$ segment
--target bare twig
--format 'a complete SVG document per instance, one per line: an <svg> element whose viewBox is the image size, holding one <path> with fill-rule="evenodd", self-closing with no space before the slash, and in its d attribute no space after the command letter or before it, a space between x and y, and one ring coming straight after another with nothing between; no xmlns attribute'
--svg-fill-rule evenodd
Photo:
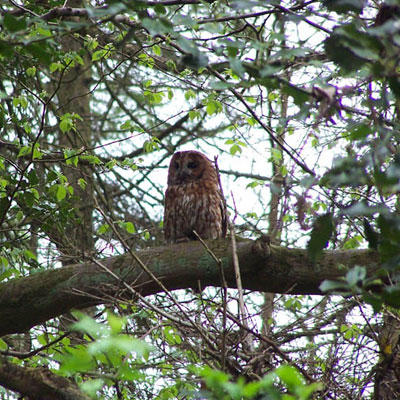
<svg viewBox="0 0 400 400"><path fill-rule="evenodd" d="M237 253L237 247L235 234L234 229L234 223L229 223L229 227L230 231L232 248L233 266L234 266L235 278L238 291L239 309L239 318L243 325L248 328L248 317L245 305L240 270L239 261ZM250 351L253 347L252 338L247 334L245 339ZM233 194L231 191L231 195L233 199L234 205L235 214L233 220L234 222L238 214Z"/></svg>
<svg viewBox="0 0 400 400"><path fill-rule="evenodd" d="M223 319L221 334L221 368L224 372L226 365L226 334L227 328L226 330L227 316L227 284L224 273L223 269L222 260L215 255L204 240L202 239L196 231L193 231L194 234L214 260L215 260L220 269L222 285L221 289L222 295Z"/></svg>
<svg viewBox="0 0 400 400"><path fill-rule="evenodd" d="M243 324L247 326L247 315L244 302L243 289L241 280L239 262L237 252L236 240L234 230L234 222L237 216L237 211L235 202L234 201L235 213L232 224L229 220L229 217L227 211L226 200L224 195L220 177L218 162L218 157L214 157L214 162L217 173L219 185L223 201L223 204L226 221L226 225L229 227L229 231L231 236L232 249L232 253L235 276L238 291L239 301L239 318ZM252 341L248 334L246 337L246 341L250 350L252 347ZM231 193L233 200L234 202L233 194Z"/></svg>
<svg viewBox="0 0 400 400"><path fill-rule="evenodd" d="M97 198L93 198L97 209L114 232L122 244L132 257L145 272L159 285L179 310L185 317L189 323L200 335L208 345L212 349L216 350L216 345L206 334L203 329L196 324L185 311L176 299L172 296L170 292L160 280L153 273L143 262L130 248L120 234L120 232L116 229L112 220L106 215L97 202ZM139 294L127 283L121 278L110 270L110 269L103 265L99 261L94 260L93 261L102 268L104 269L118 281L122 283L126 288L137 295Z"/></svg>

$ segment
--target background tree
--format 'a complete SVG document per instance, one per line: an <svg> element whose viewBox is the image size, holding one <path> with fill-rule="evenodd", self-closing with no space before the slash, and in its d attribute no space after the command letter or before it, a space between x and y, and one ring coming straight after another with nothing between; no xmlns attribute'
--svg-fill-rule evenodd
<svg viewBox="0 0 400 400"><path fill-rule="evenodd" d="M398 273L400 248L399 185L399 8L396 3L325 1L286 2L173 0L129 2L109 1L1 1L0 79L0 331L5 334L0 341L0 394L5 400L25 396L30 399L99 398L218 398L278 398L391 399L400 397L398 336L400 295ZM168 161L176 150L195 148L218 160L221 178L237 238L215 242L182 244L163 247L162 218ZM239 286L232 270L238 255L244 290L227 288ZM199 294L192 291L198 281L212 286ZM322 291L346 296L318 296ZM85 314L73 310L93 306Z"/></svg>

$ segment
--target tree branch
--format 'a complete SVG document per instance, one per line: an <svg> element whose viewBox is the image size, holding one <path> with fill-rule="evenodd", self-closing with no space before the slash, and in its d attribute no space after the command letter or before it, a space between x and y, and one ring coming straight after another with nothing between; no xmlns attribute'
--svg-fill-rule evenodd
<svg viewBox="0 0 400 400"><path fill-rule="evenodd" d="M90 398L81 392L76 384L66 378L56 375L45 367L33 368L23 367L10 362L4 357L0 357L0 381L3 386L11 390L19 392L25 398L26 395L31 400L38 400L42 399L53 400L89 400Z"/></svg>
<svg viewBox="0 0 400 400"><path fill-rule="evenodd" d="M74 309L79 309L108 302L119 297L132 297L132 291L126 290L126 283L143 296L151 295L162 291L159 284L152 279L129 254L118 256L46 271L0 284L0 335L23 332L36 325ZM333 251L325 251L318 262L314 264L308 257L306 250L271 246L261 239L256 241L246 240L237 240L237 250L241 269L243 288L247 290L297 294L321 294L319 286L323 280L340 278L351 268L356 265L365 265L371 273L378 269L378 255L371 250ZM220 268L199 241L142 250L136 254L153 274L169 290L195 287L200 280L202 286L220 286ZM230 239L206 241L209 247L216 257L221 258L228 287L236 288ZM101 269L100 263L106 267ZM107 270L112 271L112 276Z"/></svg>

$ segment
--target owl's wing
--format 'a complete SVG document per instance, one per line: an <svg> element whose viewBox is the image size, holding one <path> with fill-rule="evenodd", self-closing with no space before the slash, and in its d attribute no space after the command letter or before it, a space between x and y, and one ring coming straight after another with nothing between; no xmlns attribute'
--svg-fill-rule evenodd
<svg viewBox="0 0 400 400"><path fill-rule="evenodd" d="M173 241L173 215L171 215L173 212L173 195L171 192L171 188L167 188L164 199L164 227L163 225L165 239L168 243L169 242Z"/></svg>

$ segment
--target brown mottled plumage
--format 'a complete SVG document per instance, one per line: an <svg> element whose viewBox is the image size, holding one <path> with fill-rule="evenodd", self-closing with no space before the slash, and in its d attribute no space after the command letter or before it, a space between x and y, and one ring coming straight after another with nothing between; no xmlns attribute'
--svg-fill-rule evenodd
<svg viewBox="0 0 400 400"><path fill-rule="evenodd" d="M167 243L176 243L198 239L193 232L194 230L203 239L214 239L226 237L227 222L225 205L219 185L217 172L212 162L203 154L197 151L182 151L174 154L171 160L168 173L168 185L165 195L164 226L165 239Z"/></svg>

